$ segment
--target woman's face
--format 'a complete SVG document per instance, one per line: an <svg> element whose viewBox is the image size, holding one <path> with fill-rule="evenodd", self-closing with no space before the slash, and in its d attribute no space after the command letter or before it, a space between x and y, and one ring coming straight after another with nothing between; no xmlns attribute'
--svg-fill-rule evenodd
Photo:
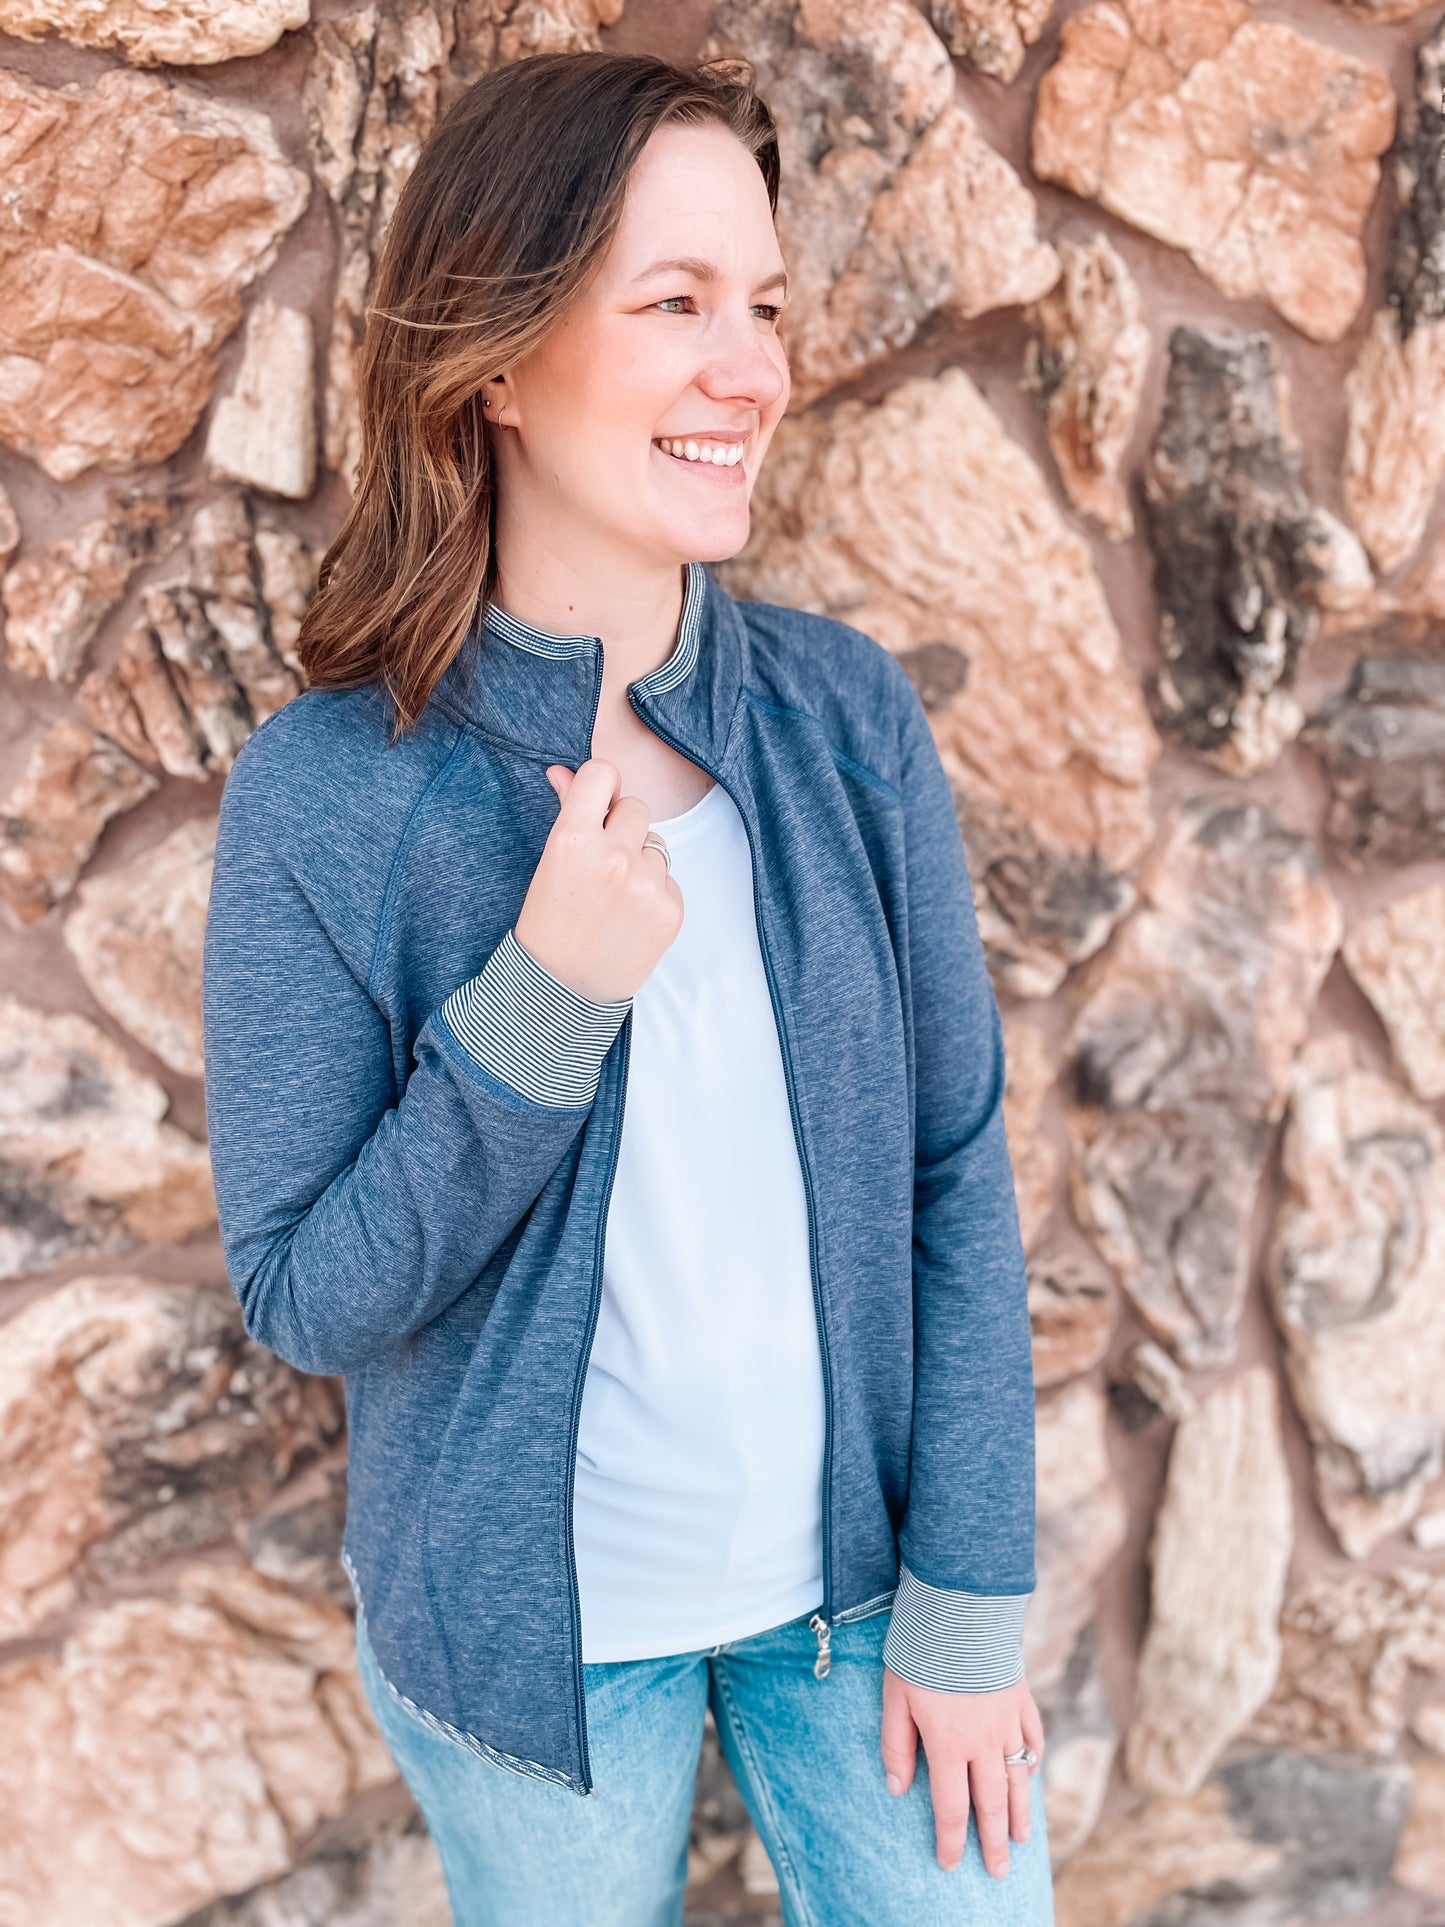
<svg viewBox="0 0 1445 1927"><path fill-rule="evenodd" d="M733 556L748 539L750 495L765 451L789 398L789 375L777 324L786 278L762 174L746 148L721 125L664 125L649 138L631 173L618 230L603 261L574 306L540 346L488 388L499 471L499 535L512 523L565 559L621 548L647 562L714 561ZM688 459L687 443L701 454L735 459Z"/></svg>

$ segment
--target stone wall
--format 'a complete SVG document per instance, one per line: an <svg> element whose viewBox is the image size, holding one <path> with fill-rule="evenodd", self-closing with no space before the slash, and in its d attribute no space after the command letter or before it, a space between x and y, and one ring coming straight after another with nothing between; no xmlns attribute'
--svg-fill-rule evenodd
<svg viewBox="0 0 1445 1927"><path fill-rule="evenodd" d="M223 776L249 731L302 687L293 640L357 456L351 372L375 249L397 189L440 105L487 66L549 46L747 51L782 126L795 397L757 489L754 540L720 575L732 591L841 615L901 655L928 706L956 797L1008 1040L1009 1126L1029 1255L1039 1397L1039 1589L1027 1624L1029 1675L1049 1731L1046 1790L1062 1927L1445 1918L1445 340L1445 9L1404 0L718 0L93 0L0 0L0 591L5 627L0 743L3 1205L0 1239L0 1922L153 1927L172 1922L444 1922L437 1864L360 1697L339 1546L346 1453L338 1382L302 1377L246 1340L218 1251L204 1137L198 961ZM709 1742L695 1822L696 1919L777 1918L768 1868Z"/></svg>

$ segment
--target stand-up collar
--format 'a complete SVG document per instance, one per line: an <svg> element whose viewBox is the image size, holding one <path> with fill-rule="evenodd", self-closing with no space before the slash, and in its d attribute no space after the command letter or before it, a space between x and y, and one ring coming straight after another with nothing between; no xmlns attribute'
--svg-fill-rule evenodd
<svg viewBox="0 0 1445 1927"><path fill-rule="evenodd" d="M588 759L603 669L603 644L596 635L552 633L525 622L496 604L487 604L439 684L435 695L452 714L550 759L574 765ZM742 682L743 625L730 597L713 581L703 563L686 563L683 604L674 646L662 665L627 686L632 704L686 752L714 767L722 758Z"/></svg>

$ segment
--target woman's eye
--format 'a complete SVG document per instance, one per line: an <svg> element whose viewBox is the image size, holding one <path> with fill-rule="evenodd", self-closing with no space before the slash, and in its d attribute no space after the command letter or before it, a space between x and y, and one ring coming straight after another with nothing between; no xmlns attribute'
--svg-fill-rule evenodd
<svg viewBox="0 0 1445 1927"><path fill-rule="evenodd" d="M691 296L664 297L653 305L662 310L672 312L680 311L681 305L691 301ZM776 323L782 311L782 304L753 304L754 311L760 313L770 321Z"/></svg>

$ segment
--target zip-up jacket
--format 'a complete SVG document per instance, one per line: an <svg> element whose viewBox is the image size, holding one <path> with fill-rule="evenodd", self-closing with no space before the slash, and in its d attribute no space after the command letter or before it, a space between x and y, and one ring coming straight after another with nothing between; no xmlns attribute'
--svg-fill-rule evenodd
<svg viewBox="0 0 1445 1927"><path fill-rule="evenodd" d="M572 1507L578 1413L601 1290L604 1228L626 1097L631 1002L584 999L525 952L512 929L559 806L544 768L588 759L604 664L599 637L545 633L486 603L415 727L391 743L391 701L381 686L302 693L254 731L224 784L204 958L205 1094L224 1257L250 1335L304 1372L344 1375L350 1459L343 1561L383 1676L416 1717L498 1765L590 1793ZM919 696L899 662L872 637L824 616L734 599L693 562L673 651L626 692L639 718L729 792L749 832L758 926L804 1178L826 1400L819 1647L837 1624L889 1610L884 1660L904 1678L950 1691L988 1691L1017 1681L1034 1566L1034 1405L1025 1268L1003 1121L1004 1045L952 797Z"/></svg>

